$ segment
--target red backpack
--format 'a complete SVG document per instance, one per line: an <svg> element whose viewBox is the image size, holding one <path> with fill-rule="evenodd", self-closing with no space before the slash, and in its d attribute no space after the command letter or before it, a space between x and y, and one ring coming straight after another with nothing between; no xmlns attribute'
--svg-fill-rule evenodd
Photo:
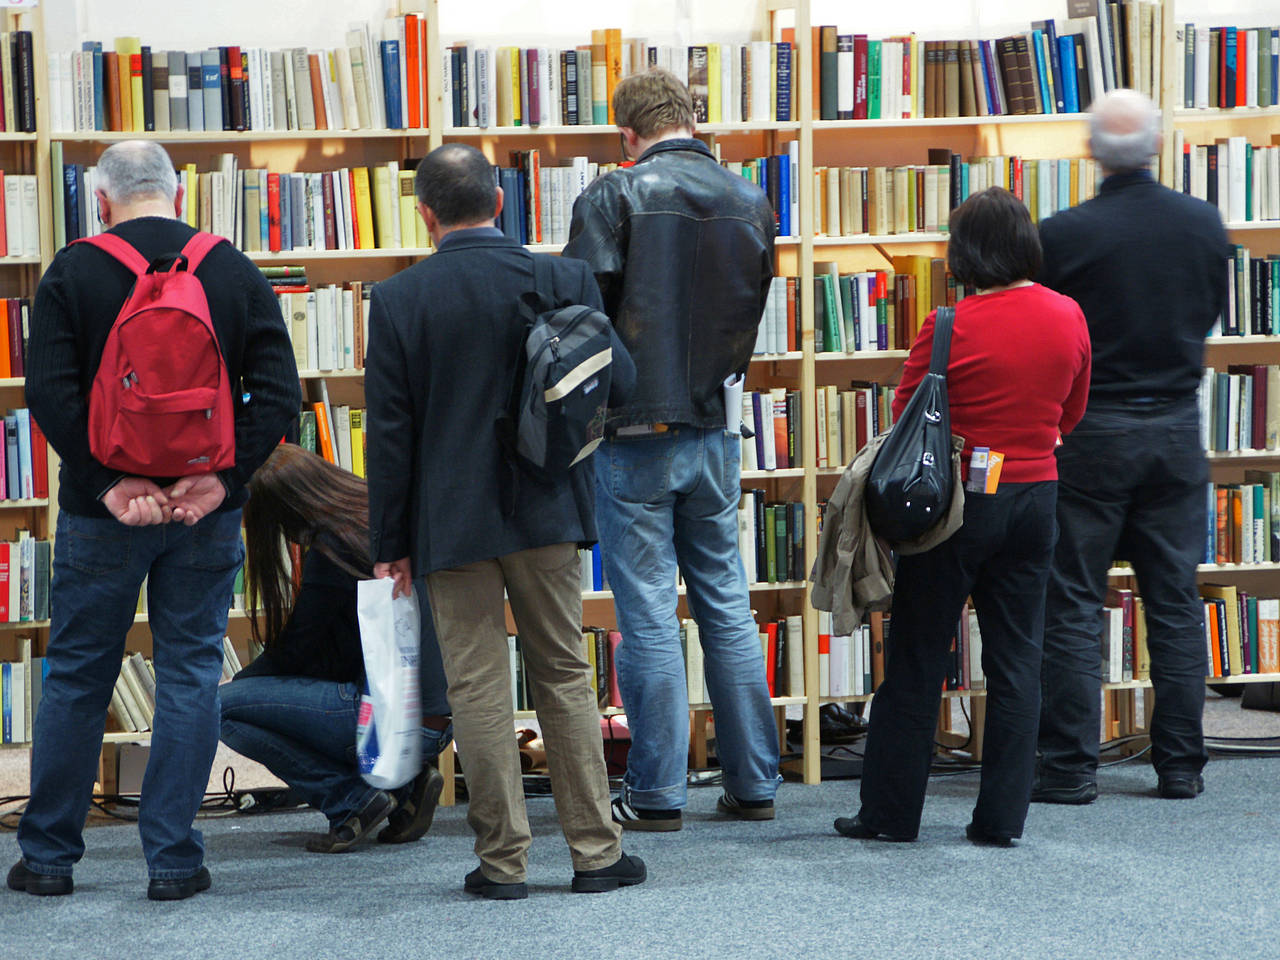
<svg viewBox="0 0 1280 960"><path fill-rule="evenodd" d="M213 472L235 466L235 449L233 399L228 373L212 322L204 288L193 274L207 253L226 238L197 232L167 269L159 269L162 259L149 264L137 250L117 236L107 233L75 241L93 244L131 270L138 279L109 332L87 404L90 451L105 466L128 474L149 477L175 477Z"/></svg>

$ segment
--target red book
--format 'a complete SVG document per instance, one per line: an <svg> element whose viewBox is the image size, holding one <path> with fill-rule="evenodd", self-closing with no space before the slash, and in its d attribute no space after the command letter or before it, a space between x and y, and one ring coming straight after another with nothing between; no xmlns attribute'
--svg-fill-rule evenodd
<svg viewBox="0 0 1280 960"><path fill-rule="evenodd" d="M0 201L0 256L5 256L8 254L7 245L7 231L4 207L4 203ZM4 184L4 173L0 170L0 198L3 198ZM3 130L3 111L0 109L0 130Z"/></svg>
<svg viewBox="0 0 1280 960"><path fill-rule="evenodd" d="M324 229L325 249L336 249L337 245L334 194L333 182L330 176L326 174L321 176L323 215L324 213Z"/></svg>
<svg viewBox="0 0 1280 960"><path fill-rule="evenodd" d="M1011 171L1012 191L1017 198L1021 200L1024 198L1023 167L1021 158L1015 157L1011 159Z"/></svg>
<svg viewBox="0 0 1280 960"><path fill-rule="evenodd" d="M771 622L766 626L767 646L765 654L766 678L770 697L776 696L776 669L778 634L778 622Z"/></svg>
<svg viewBox="0 0 1280 960"><path fill-rule="evenodd" d="M854 119L867 119L868 105L868 35L858 35L854 34L854 62L853 66L854 78Z"/></svg>
<svg viewBox="0 0 1280 960"><path fill-rule="evenodd" d="M419 44L418 16L414 14L405 14L405 45L408 119L407 126L414 129L423 126L421 119Z"/></svg>
<svg viewBox="0 0 1280 960"><path fill-rule="evenodd" d="M6 542L0 542L0 622L9 622L17 617L11 617L9 609L10 544Z"/></svg>
<svg viewBox="0 0 1280 960"><path fill-rule="evenodd" d="M273 252L280 252L282 243L281 238L280 182L279 173L268 173L267 188L269 248Z"/></svg>
<svg viewBox="0 0 1280 960"><path fill-rule="evenodd" d="M47 498L49 493L48 484L48 453L47 440L34 418L31 418L31 440L33 475L33 493L36 498Z"/></svg>
<svg viewBox="0 0 1280 960"><path fill-rule="evenodd" d="M621 708L623 704L616 671L616 651L622 640L620 632L614 630L608 632L607 640L608 648L608 706Z"/></svg>

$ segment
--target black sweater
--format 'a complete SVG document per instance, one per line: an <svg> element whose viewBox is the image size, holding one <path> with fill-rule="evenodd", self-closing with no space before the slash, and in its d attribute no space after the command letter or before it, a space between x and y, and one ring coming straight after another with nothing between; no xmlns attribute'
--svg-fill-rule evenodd
<svg viewBox="0 0 1280 960"><path fill-rule="evenodd" d="M1136 397L1185 397L1193 395L1200 381L1205 336L1227 303L1227 264L1230 248L1218 212L1206 203L1161 186L1144 171L1109 176L1095 198L1043 221L1040 230L1044 251L1044 265L1039 281L1078 302L1088 323L1093 352L1089 407Z"/></svg>
<svg viewBox="0 0 1280 960"><path fill-rule="evenodd" d="M97 517L111 516L98 498L122 476L93 458L88 439L88 396L110 330L134 283L133 273L107 254L87 244L74 244L60 250L39 284L34 305L27 358L26 403L60 458L59 506L76 514ZM229 244L219 244L207 256L195 274L202 282L233 390L235 413L236 465L218 474L229 491L221 509L238 508L248 499L244 484L277 444L300 408L301 396L292 347L277 302L266 280L252 263ZM129 242L148 260L180 250L196 231L174 218L146 217L119 224L112 232ZM164 485L176 478L151 478Z"/></svg>

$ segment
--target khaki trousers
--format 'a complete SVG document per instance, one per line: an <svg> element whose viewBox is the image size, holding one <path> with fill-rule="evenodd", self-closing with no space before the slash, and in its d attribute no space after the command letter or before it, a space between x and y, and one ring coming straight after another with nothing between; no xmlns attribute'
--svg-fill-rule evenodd
<svg viewBox="0 0 1280 960"><path fill-rule="evenodd" d="M575 869L588 870L613 865L621 855L620 827L613 822L597 707L590 685L590 670L582 644L579 566L575 544L565 543L523 551L430 574L425 579L448 684L455 739L468 786L468 821L476 835L475 847L484 877L496 882L524 882L531 836L524 800L519 752L515 734L503 589L511 606L545 744L554 801Z"/></svg>

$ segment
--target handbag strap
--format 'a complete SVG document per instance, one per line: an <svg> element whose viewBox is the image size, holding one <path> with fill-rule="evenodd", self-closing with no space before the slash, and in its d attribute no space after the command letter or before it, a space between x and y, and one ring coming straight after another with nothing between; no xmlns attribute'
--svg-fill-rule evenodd
<svg viewBox="0 0 1280 960"><path fill-rule="evenodd" d="M955 312L955 307L941 306L936 308L929 373L941 376L945 379L949 362L950 350Z"/></svg>

